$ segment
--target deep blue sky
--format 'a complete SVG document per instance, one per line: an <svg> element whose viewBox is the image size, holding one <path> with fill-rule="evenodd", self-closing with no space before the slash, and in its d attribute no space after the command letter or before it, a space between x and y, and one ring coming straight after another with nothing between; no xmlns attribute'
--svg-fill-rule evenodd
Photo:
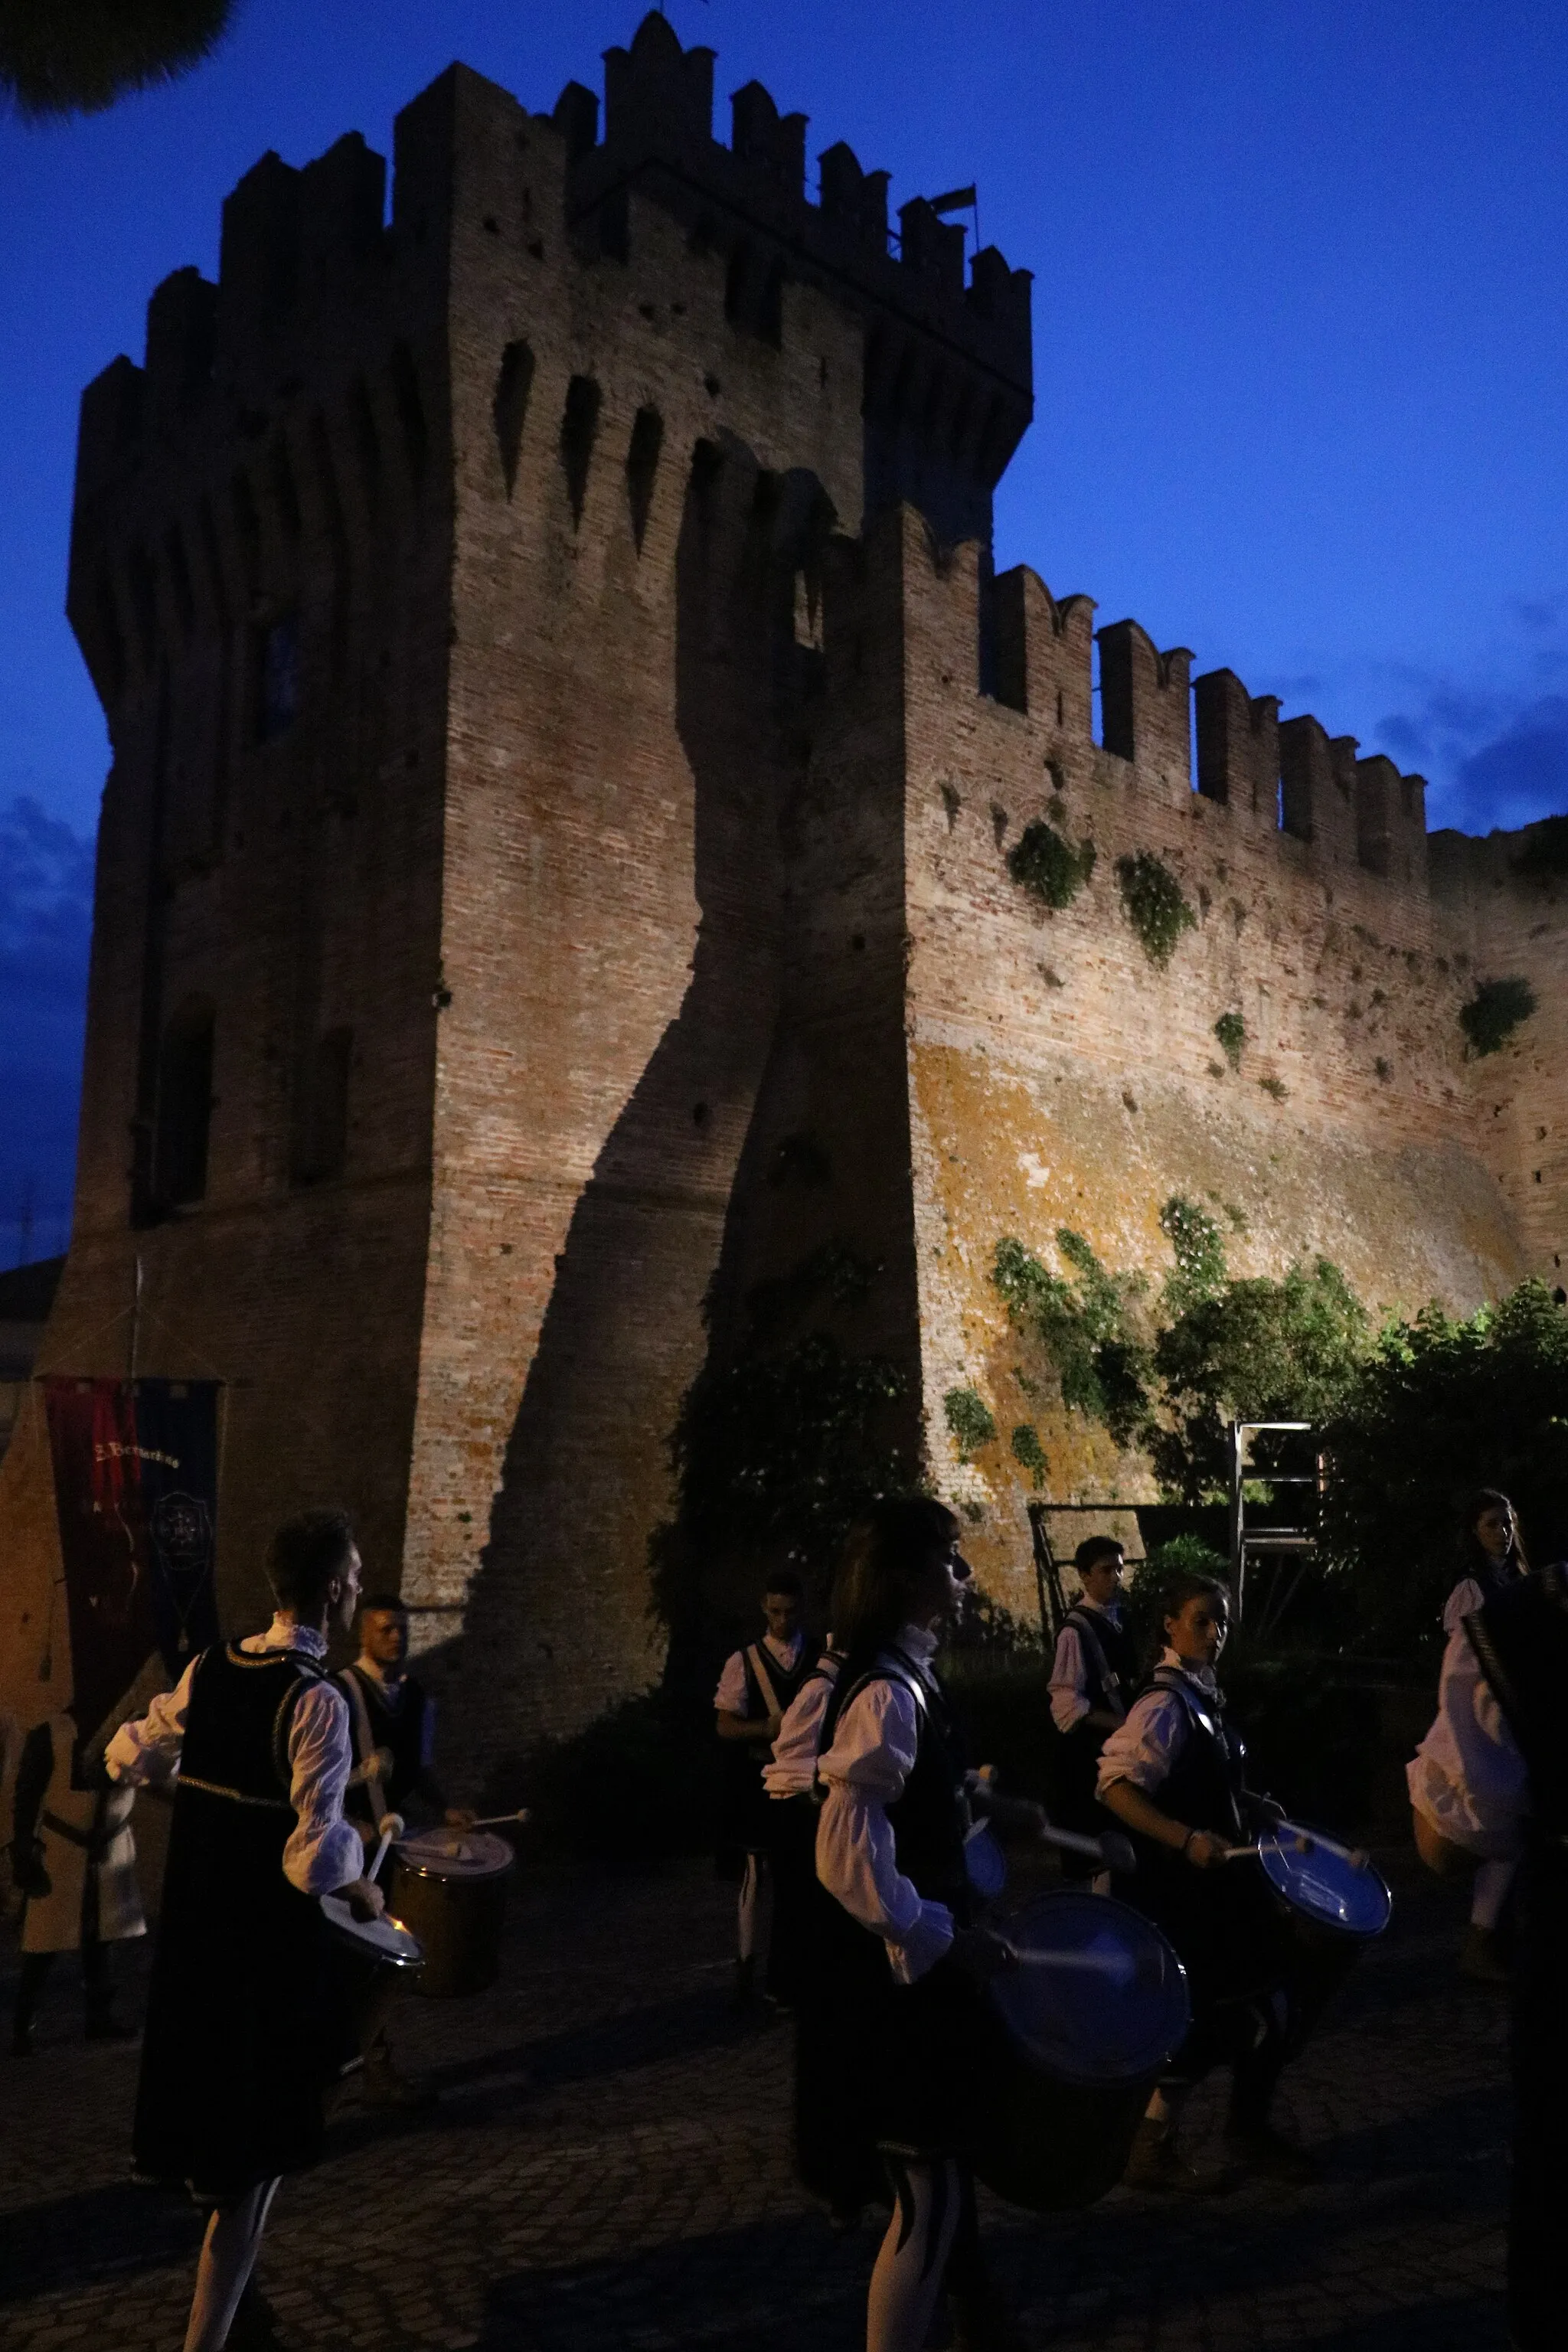
<svg viewBox="0 0 1568 2352"><path fill-rule="evenodd" d="M847 137L866 166L892 170L892 203L977 179L983 236L1035 273L1037 421L1000 493L997 552L1196 653L1429 776L1431 821L1479 831L1568 807L1568 8L1553 0L669 0L677 31L718 49L716 129L728 136L728 94L754 76L811 118L808 154ZM218 59L178 85L89 121L38 131L0 117L0 1265L16 1255L19 1202L32 1178L35 1251L60 1245L68 1202L92 834L107 751L99 710L61 614L79 389L121 350L141 359L145 297L166 272L193 260L215 275L222 195L266 147L300 163L353 127L388 152L395 111L456 55L546 110L568 78L600 86L599 52L631 35L640 9L593 0L549 9L479 0L250 0Z"/></svg>

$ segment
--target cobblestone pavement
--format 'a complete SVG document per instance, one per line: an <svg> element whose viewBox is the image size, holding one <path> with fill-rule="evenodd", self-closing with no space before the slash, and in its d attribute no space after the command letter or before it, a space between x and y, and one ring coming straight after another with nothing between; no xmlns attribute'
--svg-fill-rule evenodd
<svg viewBox="0 0 1568 2352"><path fill-rule="evenodd" d="M281 2190L258 2273L285 2347L517 2347L517 2352L853 2351L876 2231L836 2242L791 2179L788 2029L738 2021L728 2003L729 1891L692 1865L650 1880L562 1874L524 1884L512 1904L506 1968L495 1990L470 2002L404 2001L394 2025L398 2059L441 2088L434 2112L387 2123L345 2095L320 2170ZM1394 1928L1361 1967L1288 2082L1284 2116L1326 2159L1323 2183L1304 2192L1249 2188L1183 2208L1119 2190L1089 2213L1042 2221L986 2200L983 2216L997 2271L1030 2346L1065 2352L1499 2352L1506 2122L1503 2005L1453 1976L1459 1920L1453 1898L1389 1855L1400 1893ZM81 2044L79 1990L59 1965L31 2061L0 2060L0 2341L9 2352L169 2352L180 2343L200 2221L177 2200L131 2186L125 2175L136 2051Z"/></svg>

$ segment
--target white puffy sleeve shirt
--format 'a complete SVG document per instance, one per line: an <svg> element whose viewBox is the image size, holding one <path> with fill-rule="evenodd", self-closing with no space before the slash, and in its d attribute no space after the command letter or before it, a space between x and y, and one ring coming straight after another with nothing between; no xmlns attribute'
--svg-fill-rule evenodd
<svg viewBox="0 0 1568 2352"><path fill-rule="evenodd" d="M357 1830L342 1817L342 1801L353 1761L347 1700L332 1680L323 1679L307 1685L293 1708L289 1737L289 1801L298 1817L282 1853L284 1875L302 1893L317 1896L358 1880L363 1870L363 1848ZM107 1747L105 1761L111 1779L134 1785L166 1784L176 1780L195 1664L194 1660L174 1691L155 1698L145 1717L122 1726ZM251 1654L289 1648L322 1659L326 1642L310 1630L277 1618L265 1633L246 1638L238 1646Z"/></svg>
<svg viewBox="0 0 1568 2352"><path fill-rule="evenodd" d="M1156 1685L1145 1690L1134 1702L1125 1720L1108 1736L1098 1763L1097 1792L1101 1798L1111 1784L1122 1780L1152 1798L1168 1778L1189 1737L1190 1718L1182 1699L1171 1690ZM1173 1651L1166 1650L1160 1664L1181 1671L1211 1706L1222 1702L1211 1670L1187 1670Z"/></svg>
<svg viewBox="0 0 1568 2352"><path fill-rule="evenodd" d="M913 1983L944 1956L953 1938L954 1920L947 1906L925 1898L897 1866L894 1832L885 1809L901 1795L915 1759L919 1732L916 1700L903 1683L879 1679L868 1684L847 1706L817 1769L826 1792L816 1832L816 1877L858 1923L883 1938L893 1976L900 1983ZM933 1654L935 1643L910 1629L900 1635L900 1645L922 1659Z"/></svg>
<svg viewBox="0 0 1568 2352"><path fill-rule="evenodd" d="M1445 1839L1483 1859L1509 1859L1521 1853L1530 1793L1525 1763L1460 1622L1448 1639L1442 1667L1436 1717L1405 1771L1411 1803Z"/></svg>
<svg viewBox="0 0 1568 2352"><path fill-rule="evenodd" d="M821 1727L836 1683L839 1662L835 1654L826 1653L786 1711L762 1777L768 1797L784 1800L808 1793L814 1786Z"/></svg>

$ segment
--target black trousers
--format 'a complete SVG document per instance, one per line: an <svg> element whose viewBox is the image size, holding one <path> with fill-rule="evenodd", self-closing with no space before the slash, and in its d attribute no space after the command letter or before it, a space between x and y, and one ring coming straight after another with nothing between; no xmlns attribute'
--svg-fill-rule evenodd
<svg viewBox="0 0 1568 2352"><path fill-rule="evenodd" d="M1528 1856L1519 1886L1520 1932L1513 1982L1510 2053L1514 2105L1508 2266L1508 2319L1517 2352L1562 2352L1568 2303L1568 2137L1563 2114L1568 2103L1568 2007L1563 1999L1562 1971L1568 1950L1568 1852L1544 1847Z"/></svg>

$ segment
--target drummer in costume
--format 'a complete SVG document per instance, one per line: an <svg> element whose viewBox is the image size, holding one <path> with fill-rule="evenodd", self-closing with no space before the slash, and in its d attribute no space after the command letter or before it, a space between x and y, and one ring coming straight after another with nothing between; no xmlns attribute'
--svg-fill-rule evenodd
<svg viewBox="0 0 1568 2352"><path fill-rule="evenodd" d="M741 1858L741 1878L737 1913L736 1999L745 2002L752 1993L759 1934L763 1880L772 1832L771 1810L762 1778L783 1719L805 1678L809 1657L802 1627L803 1594L799 1576L784 1569L770 1577L761 1601L767 1630L763 1639L732 1654L726 1662L715 1693L716 1729L725 1747L721 1853ZM771 1940L763 1988L769 1999L788 2006L795 1990L787 1975L794 1958L775 1936Z"/></svg>
<svg viewBox="0 0 1568 2352"><path fill-rule="evenodd" d="M1559 1561L1496 1591L1451 1635L1443 1664L1437 1716L1407 1771L1417 1846L1427 1864L1444 1874L1493 1859L1519 1862L1519 1938L1512 1980L1511 2063L1514 2105L1508 2270L1508 2319L1514 2352L1560 2352L1568 2302L1568 2006L1563 1998L1564 1955L1568 1953L1568 1748L1563 1742L1563 1694L1568 1688L1568 1564Z"/></svg>
<svg viewBox="0 0 1568 2352"><path fill-rule="evenodd" d="M807 2184L841 2210L876 2194L878 2169L891 2185L895 2207L872 2273L868 2313L868 2352L919 2352L944 2280L963 2346L1008 2340L984 2275L968 2150L973 2136L974 2041L979 1981L1015 1960L1003 1938L972 1925L964 1857L970 1785L933 1660L941 1630L957 1614L970 1571L957 1552L957 1520L937 1501L882 1501L849 1536L834 1602L834 1625L844 1657L823 1722L816 1874L829 1901L817 1906L809 1997L802 2002L797 2121L800 2160Z"/></svg>
<svg viewBox="0 0 1568 2352"><path fill-rule="evenodd" d="M433 1820L459 1830L471 1827L477 1816L470 1809L450 1807L433 1770L436 1702L406 1668L409 1632L408 1612L396 1593L376 1592L360 1603L360 1654L337 1678L349 1702L354 1759L344 1807L368 1851L373 1851L388 1813L411 1825ZM387 2035L388 2012L399 1981L397 1970L368 1968L356 2011L356 2031L363 2057L362 2095L370 2105L418 2108L432 2104L433 2095L403 2078L393 2063Z"/></svg>
<svg viewBox="0 0 1568 2352"><path fill-rule="evenodd" d="M280 2176L310 2167L321 2150L323 2091L345 2055L345 2035L321 1895L341 1891L359 1918L380 1916L381 1890L364 1880L362 1842L342 1808L353 1760L346 1698L324 1670L329 1626L352 1626L360 1578L360 1557L346 1517L315 1510L284 1524L273 1539L268 1566L278 1611L266 1633L204 1651L142 1720L121 1727L106 1752L110 1776L123 1786L175 1780L171 1840L151 1986L134 2127L134 2159L140 2175L185 2184L209 2210L184 2352L215 2352L226 2342Z"/></svg>
<svg viewBox="0 0 1568 2352"><path fill-rule="evenodd" d="M1120 1600L1124 1574L1124 1548L1115 1538L1104 1535L1087 1538L1074 1556L1081 1594L1065 1616L1058 1637L1049 1685L1057 1782L1051 1811L1060 1826L1095 1836L1110 1825L1095 1797L1099 1760L1106 1738L1124 1721L1139 1676L1137 1648ZM1064 1858L1064 1873L1080 1877L1090 1865Z"/></svg>
<svg viewBox="0 0 1568 2352"><path fill-rule="evenodd" d="M101 1769L84 1764L79 1755L77 1726L69 1714L58 1714L36 1725L22 1743L15 1789L11 1855L14 1880L26 1899L21 1928L21 1963L13 2023L12 2054L31 2054L37 2006L57 1953L79 1950L85 1994L86 2034L89 2041L134 2039L135 2028L116 2021L110 1957L112 1945L145 1935L131 1820L135 1791L105 1784Z"/></svg>
<svg viewBox="0 0 1568 2352"><path fill-rule="evenodd" d="M1529 1572L1511 1500L1497 1489L1480 1489L1468 1500L1461 1523L1461 1572L1445 1604L1441 1622L1446 1640L1450 1640L1468 1618ZM1514 1858L1491 1857L1478 1863L1472 1884L1469 1919L1459 1958L1459 1972L1475 1982L1506 1988L1510 1973L1500 1928L1518 1866Z"/></svg>
<svg viewBox="0 0 1568 2352"><path fill-rule="evenodd" d="M1131 2187L1192 2191L1219 2185L1183 2158L1176 2137L1187 2094L1218 2063L1228 2063L1234 2076L1225 2141L1230 2164L1296 2184L1316 2177L1314 2161L1274 2128L1268 2113L1282 2068L1300 2047L1348 1960L1349 1953L1307 1944L1290 1934L1261 1874L1243 1864L1226 1864L1227 1851L1284 1817L1280 1806L1244 1787L1245 1745L1227 1720L1215 1670L1229 1628L1230 1594L1225 1582L1195 1573L1174 1578L1163 1599L1165 1647L1149 1685L1105 1742L1099 1766L1099 1800L1133 1833L1140 1864L1128 1896L1165 1932L1188 1970L1193 2028L1154 2093L1125 2177Z"/></svg>
<svg viewBox="0 0 1568 2352"><path fill-rule="evenodd" d="M830 1633L826 1646L785 1711L762 1777L768 1801L767 1849L773 1881L773 1916L770 1937L769 1978L781 2006L793 2007L810 1959L811 1916L817 1895L815 1855L817 1822L816 1770L821 1727L843 1660Z"/></svg>

